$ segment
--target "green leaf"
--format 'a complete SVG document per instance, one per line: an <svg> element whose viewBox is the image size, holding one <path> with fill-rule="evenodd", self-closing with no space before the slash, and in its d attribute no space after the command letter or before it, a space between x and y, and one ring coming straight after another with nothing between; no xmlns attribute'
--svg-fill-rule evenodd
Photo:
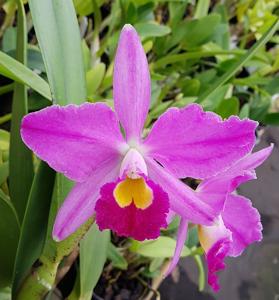
<svg viewBox="0 0 279 300"><path fill-rule="evenodd" d="M196 6L195 15L194 13L194 18L197 19L204 17L207 15L210 4L210 1L208 0L199 0Z"/></svg>
<svg viewBox="0 0 279 300"><path fill-rule="evenodd" d="M0 199L0 238L1 242L0 253L0 264L1 268L0 277L0 288L5 287L11 283L16 252L18 241L20 228L16 212L9 200L5 199L1 192Z"/></svg>
<svg viewBox="0 0 279 300"><path fill-rule="evenodd" d="M39 76L34 72L25 66L8 55L0 51L0 74L1 74L19 83L23 83L36 91L42 95L46 98L50 100L52 99L48 83Z"/></svg>
<svg viewBox="0 0 279 300"><path fill-rule="evenodd" d="M79 29L74 8L72 2L67 0L30 0L29 4L33 22L43 57L49 82L55 103L62 105L69 103L82 103L86 97L86 87Z"/></svg>
<svg viewBox="0 0 279 300"><path fill-rule="evenodd" d="M38 169L34 178L27 205L25 215L23 220L15 264L13 284L13 293L14 295L19 286L21 281L33 264L39 257L42 251L46 235L50 205L55 176L55 172L44 162L40 162Z"/></svg>
<svg viewBox="0 0 279 300"><path fill-rule="evenodd" d="M80 244L80 299L90 300L92 296L93 290L99 278L102 273L103 268L107 258L107 251L110 239L110 231L106 230L107 231L100 232L96 224L94 224L87 233L85 237ZM90 252L90 255L87 253Z"/></svg>
<svg viewBox="0 0 279 300"><path fill-rule="evenodd" d="M213 35L216 27L220 22L221 19L219 14L211 14L209 15L201 18L197 20L193 20L187 21L181 24L182 27L183 25L183 40L182 44L186 49L193 48L200 46L205 43L208 42Z"/></svg>
<svg viewBox="0 0 279 300"><path fill-rule="evenodd" d="M273 113L270 113L266 115L263 121L265 124L274 125L279 125L279 113L277 112Z"/></svg>
<svg viewBox="0 0 279 300"><path fill-rule="evenodd" d="M87 71L86 75L87 87L87 93L89 97L94 95L101 84L105 74L106 67L104 63L100 63L96 65L91 69L92 70Z"/></svg>
<svg viewBox="0 0 279 300"><path fill-rule="evenodd" d="M11 300L11 291L10 287L5 287L7 288L0 289L0 299L3 300Z"/></svg>
<svg viewBox="0 0 279 300"><path fill-rule="evenodd" d="M241 119L248 118L249 116L250 107L248 103L247 103L243 105L240 111L239 116Z"/></svg>
<svg viewBox="0 0 279 300"><path fill-rule="evenodd" d="M228 69L226 73L225 73L212 84L209 89L208 89L198 98L197 102L200 103L202 102L214 92L229 80L247 61L253 57L260 48L266 44L276 31L278 27L279 23L278 19L261 38L248 50L246 54L241 57Z"/></svg>
<svg viewBox="0 0 279 300"><path fill-rule="evenodd" d="M169 237L165 236L162 236L157 239L153 241L138 242L133 240L130 250L143 256L155 258L160 258L158 257L165 258L171 257L173 256L176 245L176 241L173 239ZM185 246L184 246L182 251L181 253L181 257L189 256L191 253L189 249Z"/></svg>
<svg viewBox="0 0 279 300"><path fill-rule="evenodd" d="M163 263L165 259L163 258L158 257L160 258L155 258L151 260L151 262L149 266L149 271L152 273L156 271L160 268Z"/></svg>
<svg viewBox="0 0 279 300"><path fill-rule="evenodd" d="M220 104L215 111L218 115L219 115L224 119L226 119L232 115L238 115L239 111L239 100L235 97L231 97L233 98L225 99L220 103Z"/></svg>
<svg viewBox="0 0 279 300"><path fill-rule="evenodd" d="M3 151L8 150L9 148L10 134L9 132L2 129L0 129L0 150Z"/></svg>
<svg viewBox="0 0 279 300"><path fill-rule="evenodd" d="M128 266L128 263L121 253L119 249L111 243L109 243L107 251L107 255L108 259L112 262L113 267L117 268L121 270L126 270Z"/></svg>
<svg viewBox="0 0 279 300"><path fill-rule="evenodd" d="M11 199L17 211L20 222L22 221L24 214L27 201L33 178L33 170L32 153L24 144L21 138L20 133L21 121L24 115L28 114L27 95L27 87L21 83L14 83L14 90L12 108L11 133L10 141L9 172L9 188ZM19 1L17 22L18 26L17 39L17 60L26 65L27 55L27 51L26 47L27 43L27 36L26 21L24 7L21 1Z"/></svg>
<svg viewBox="0 0 279 300"><path fill-rule="evenodd" d="M92 13L94 13L94 8L93 1L91 0L73 0L76 11L80 16L86 16ZM104 0L98 0L96 1L99 7L104 3Z"/></svg>
<svg viewBox="0 0 279 300"><path fill-rule="evenodd" d="M0 164L0 186L6 181L9 174L9 166L8 162L3 162L5 163Z"/></svg>
<svg viewBox="0 0 279 300"><path fill-rule="evenodd" d="M171 32L171 30L168 26L156 24L157 23L138 23L134 25L136 29L141 38L154 37L161 37L167 35Z"/></svg>

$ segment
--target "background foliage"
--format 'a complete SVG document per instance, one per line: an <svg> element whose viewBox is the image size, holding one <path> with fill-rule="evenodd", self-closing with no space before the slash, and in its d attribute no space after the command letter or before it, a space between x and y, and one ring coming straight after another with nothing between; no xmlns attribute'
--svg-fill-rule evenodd
<svg viewBox="0 0 279 300"><path fill-rule="evenodd" d="M20 121L23 115L55 103L61 104L103 101L112 106L112 81L113 61L120 30L125 23L132 23L140 35L148 58L152 81L152 99L149 118L146 123L148 129L157 117L171 106L181 107L193 102L198 102L207 110L214 111L226 119L233 114L258 120L262 126L270 124L279 125L279 37L275 34L278 27L279 1L275 0L209 1L119 0L114 1L94 0L33 0L26 1L8 0L1 1L0 30L1 45L0 58L0 93L1 97L0 136L0 236L1 243L0 252L0 297L15 298L21 285L32 269L45 277L50 286L43 293L57 286L70 299L90 299L101 274L101 278L95 292L100 295L119 292L121 285L126 284L125 288L136 290L136 296L148 295L151 290L157 288L158 280L174 250L178 219L174 220L158 240L140 243L132 240L118 238L109 232L99 232L94 224L79 245L75 235L60 243L56 243L51 239L50 234L55 213L73 184L61 175L56 174L46 165L33 156L22 143L19 134ZM191 227L182 256L193 256L199 270L199 290L204 288L204 273L200 256L202 252L198 244L196 227ZM71 280L64 278L65 268L71 266ZM35 291L41 291L41 287L30 281ZM93 220L80 229L83 234ZM114 286L114 291L105 290L109 283Z"/></svg>

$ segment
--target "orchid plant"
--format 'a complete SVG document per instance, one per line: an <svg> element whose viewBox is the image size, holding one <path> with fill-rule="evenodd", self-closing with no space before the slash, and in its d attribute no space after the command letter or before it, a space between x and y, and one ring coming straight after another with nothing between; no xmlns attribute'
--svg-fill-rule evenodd
<svg viewBox="0 0 279 300"><path fill-rule="evenodd" d="M208 283L216 292L219 288L216 272L224 268L224 260L226 256L238 256L250 244L262 239L260 216L257 210L252 207L250 200L236 194L235 189L242 183L255 178L255 169L268 157L272 150L272 146L252 154L255 143L255 130L258 123L249 119L239 119L235 115L223 121L216 113L205 112L199 104L191 104L180 109L170 108L158 118L148 133L143 130L150 104L151 84L147 59L136 30L130 25L125 25L121 31L115 59L113 78L113 88L114 110L103 103L88 103L64 106L54 105L25 116L21 126L21 135L24 142L39 158L47 162L51 167L76 183L59 210L54 224L52 236L55 241L61 241L73 233L93 215L100 230L109 229L120 236L129 237L140 241L159 238L161 229L166 228L175 215L180 216L180 221L175 252L166 275L172 271L178 262L187 234L188 223L197 224L201 246L204 250L208 268ZM201 181L196 190L182 182L181 179L190 177Z"/></svg>

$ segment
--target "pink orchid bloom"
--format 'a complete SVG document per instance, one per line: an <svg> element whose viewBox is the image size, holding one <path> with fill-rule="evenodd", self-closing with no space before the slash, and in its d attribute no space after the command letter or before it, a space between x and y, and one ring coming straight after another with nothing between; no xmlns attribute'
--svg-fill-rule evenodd
<svg viewBox="0 0 279 300"><path fill-rule="evenodd" d="M256 178L255 170L254 169L264 162L272 152L273 144L263 150L250 154L239 160L229 168L217 175L203 181L196 190L198 197L209 203L217 200L224 199L224 207L220 214L211 225L198 225L200 243L205 252L206 259L208 267L208 282L214 291L218 291L220 287L218 281L217 272L225 268L224 259L228 256L236 257L240 255L247 246L262 239L262 227L258 210L253 207L250 200L242 196L233 193L240 184ZM177 245L174 256L167 273L168 274L172 271L178 262L183 247L186 239L187 227L187 220L182 218L178 231Z"/></svg>
<svg viewBox="0 0 279 300"><path fill-rule="evenodd" d="M136 31L131 25L125 25L121 33L115 60L113 84L114 112L104 103L60 106L54 105L37 112L29 114L23 119L21 133L23 141L40 158L48 163L51 167L77 183L59 210L54 224L53 235L54 239L59 241L64 239L95 214L96 222L101 230L109 228L121 236L132 237L138 240L158 238L161 229L167 226L167 215L170 209L187 221L210 226L223 209L223 199L209 202L179 180L179 178L192 177L202 179L211 177L228 168L251 151L255 142L255 129L258 123L248 119L242 120L235 116L224 121L213 112L204 112L198 104L192 104L182 109L170 108L156 121L147 137L143 139L142 132L149 108L151 95L150 78L147 59ZM120 129L121 124L124 134Z"/></svg>

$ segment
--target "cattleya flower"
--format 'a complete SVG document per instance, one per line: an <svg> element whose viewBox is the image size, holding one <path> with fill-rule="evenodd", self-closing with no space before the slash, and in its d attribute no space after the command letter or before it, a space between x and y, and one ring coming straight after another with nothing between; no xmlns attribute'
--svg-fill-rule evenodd
<svg viewBox="0 0 279 300"><path fill-rule="evenodd" d="M213 250L213 257L221 246L214 246L221 235L210 228L223 226L232 232L228 241L234 240L234 230L227 224L226 210L232 206L227 190L219 194L219 174L226 174L250 153L255 143L255 130L257 123L248 119L242 120L234 116L224 121L213 112L204 112L201 106L193 104L181 109L171 107L155 122L147 137L143 137L144 124L149 110L151 93L148 63L138 35L132 25L125 25L121 33L115 60L113 82L114 111L104 103L85 103L79 106L75 105L60 106L55 105L27 115L23 120L21 131L22 138L26 145L58 172L62 173L76 183L59 210L53 227L53 238L57 241L63 240L95 214L96 222L101 230L110 229L119 235L139 240L154 239L160 235L160 229L167 227L168 214L173 213L182 216L176 253L172 266L177 262L179 250L184 242L183 238L186 234L188 221L200 225L200 237L207 236L206 227L212 236L209 242L203 242L208 259ZM196 192L179 180L186 177L191 177L204 180ZM239 201L249 217L251 208L248 201L245 207L242 197ZM209 183L215 178L217 182L215 195L215 185ZM215 272L220 266L210 268Z"/></svg>
<svg viewBox="0 0 279 300"><path fill-rule="evenodd" d="M258 210L253 207L250 200L242 196L233 193L240 184L256 178L255 168L262 164L270 154L274 146L272 145L264 149L255 153L249 154L231 166L231 167L217 175L203 181L201 183L196 190L198 197L203 199L209 203L214 199L225 198L224 206L220 214L211 225L199 225L198 230L200 243L205 252L208 268L208 282L215 292L219 290L218 278L216 272L225 268L224 260L226 256L230 256L235 257L240 255L247 246L262 239L262 227ZM177 244L173 260L167 273L171 272L178 262L182 249L186 239L187 225L187 220L182 219L179 228L178 233Z"/></svg>

